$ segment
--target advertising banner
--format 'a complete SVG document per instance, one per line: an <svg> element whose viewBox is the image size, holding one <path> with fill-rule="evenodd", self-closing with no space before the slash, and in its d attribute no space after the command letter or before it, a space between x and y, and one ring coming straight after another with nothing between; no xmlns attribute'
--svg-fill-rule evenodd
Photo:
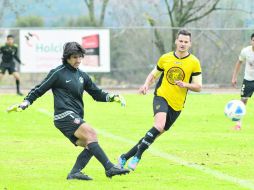
<svg viewBox="0 0 254 190"><path fill-rule="evenodd" d="M30 30L20 30L20 57L22 61L25 65L21 66L21 72L38 73L44 72L48 72L52 69L61 64L62 64L63 45L67 42L75 41L81 44L83 48L85 48L87 52L80 66L80 69L86 72L110 72L110 50L109 29L74 29L66 29L44 30L40 30L32 29Z"/></svg>

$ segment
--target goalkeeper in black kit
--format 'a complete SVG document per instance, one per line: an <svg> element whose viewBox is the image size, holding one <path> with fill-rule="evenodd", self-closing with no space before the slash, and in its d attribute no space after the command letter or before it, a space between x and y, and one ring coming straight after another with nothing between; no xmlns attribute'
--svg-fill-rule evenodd
<svg viewBox="0 0 254 190"><path fill-rule="evenodd" d="M10 34L10 35L7 36L6 44L0 47L0 54L2 54L2 61L0 64L0 81L7 70L9 74L9 75L13 75L16 81L16 85L17 95L23 96L21 95L23 95L20 90L20 76L16 69L16 66L15 61L21 64L21 62L18 56L18 48L17 44L14 43L14 36Z"/></svg>
<svg viewBox="0 0 254 190"><path fill-rule="evenodd" d="M74 145L84 147L84 149L78 156L76 162L67 177L69 179L92 180L92 178L81 172L93 156L102 164L105 169L106 176L110 178L115 175L119 175L129 173L129 170L120 168L114 165L108 158L98 143L97 134L90 124L86 123L83 119L84 114L83 93L85 91L92 96L94 100L101 102L119 102L123 106L125 106L125 101L123 97L119 95L116 95L104 92L95 85L87 74L78 68L85 54L85 50L81 46L81 45L75 42L69 42L64 45L63 55L62 60L63 64L50 71L46 78L38 85L30 91L21 104L9 107L8 111L20 111L25 109L33 103L38 98L50 89L52 89L54 100L54 124Z"/></svg>

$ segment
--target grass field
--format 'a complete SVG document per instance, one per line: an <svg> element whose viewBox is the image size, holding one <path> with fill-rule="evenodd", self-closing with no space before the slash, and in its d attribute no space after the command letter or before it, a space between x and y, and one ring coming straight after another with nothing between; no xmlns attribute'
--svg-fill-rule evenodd
<svg viewBox="0 0 254 190"><path fill-rule="evenodd" d="M104 169L94 157L84 171L95 179L91 181L69 181L65 179L77 156L82 149L74 146L54 127L52 119L53 107L53 99L50 93L38 99L27 111L7 114L5 110L9 105L22 101L22 97L18 97L14 95L0 95L0 190L65 190L70 189L117 190L121 189L140 190L153 190L157 189L174 190L229 190L254 189L254 116L254 102L250 99L247 109L247 114L243 120L243 129L239 131L231 130L234 123L225 118L223 111L225 103L232 99L238 99L238 95L189 94L185 108L177 121L171 129L160 137L155 142L144 155L136 171L124 176L117 176L110 179L106 178ZM143 96L142 95L125 95L128 104L125 109L114 103L100 103L92 101L90 97L85 96L85 120L97 130L100 144L114 163L121 153L125 152L151 128L153 123L152 110L152 95Z"/></svg>

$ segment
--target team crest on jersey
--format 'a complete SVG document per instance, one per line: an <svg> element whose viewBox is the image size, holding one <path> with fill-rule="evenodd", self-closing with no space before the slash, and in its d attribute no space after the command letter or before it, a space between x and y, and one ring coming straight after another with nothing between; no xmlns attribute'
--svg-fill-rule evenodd
<svg viewBox="0 0 254 190"><path fill-rule="evenodd" d="M81 77L79 77L79 79L80 83L84 83L84 79Z"/></svg>
<svg viewBox="0 0 254 190"><path fill-rule="evenodd" d="M181 68L177 67L173 67L169 69L166 75L166 77L169 83L173 85L175 85L175 81L181 80L182 81L183 81L185 77L185 73L184 72Z"/></svg>
<svg viewBox="0 0 254 190"><path fill-rule="evenodd" d="M79 118L75 118L73 122L76 124L80 124L80 122L81 122Z"/></svg>
<svg viewBox="0 0 254 190"><path fill-rule="evenodd" d="M156 109L157 111L160 107L160 105L156 105Z"/></svg>

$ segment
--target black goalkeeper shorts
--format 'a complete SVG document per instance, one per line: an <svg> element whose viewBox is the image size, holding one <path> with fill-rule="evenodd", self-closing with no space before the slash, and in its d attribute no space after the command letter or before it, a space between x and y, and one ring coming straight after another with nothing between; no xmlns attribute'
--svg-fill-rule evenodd
<svg viewBox="0 0 254 190"><path fill-rule="evenodd" d="M75 131L84 123L85 123L82 118L78 115L74 113L71 113L65 117L57 120L54 120L54 125L76 146L76 141L79 139L75 136L74 135Z"/></svg>
<svg viewBox="0 0 254 190"><path fill-rule="evenodd" d="M180 115L181 111L175 111L172 107L168 105L167 101L162 97L158 96L154 96L153 103L153 107L154 115L155 115L160 112L164 112L167 113L166 123L164 129L166 131L170 128L178 117Z"/></svg>
<svg viewBox="0 0 254 190"><path fill-rule="evenodd" d="M16 73L16 69L13 67L6 67L0 66L0 73L5 74L6 70L7 70L10 75L14 73L15 71Z"/></svg>

